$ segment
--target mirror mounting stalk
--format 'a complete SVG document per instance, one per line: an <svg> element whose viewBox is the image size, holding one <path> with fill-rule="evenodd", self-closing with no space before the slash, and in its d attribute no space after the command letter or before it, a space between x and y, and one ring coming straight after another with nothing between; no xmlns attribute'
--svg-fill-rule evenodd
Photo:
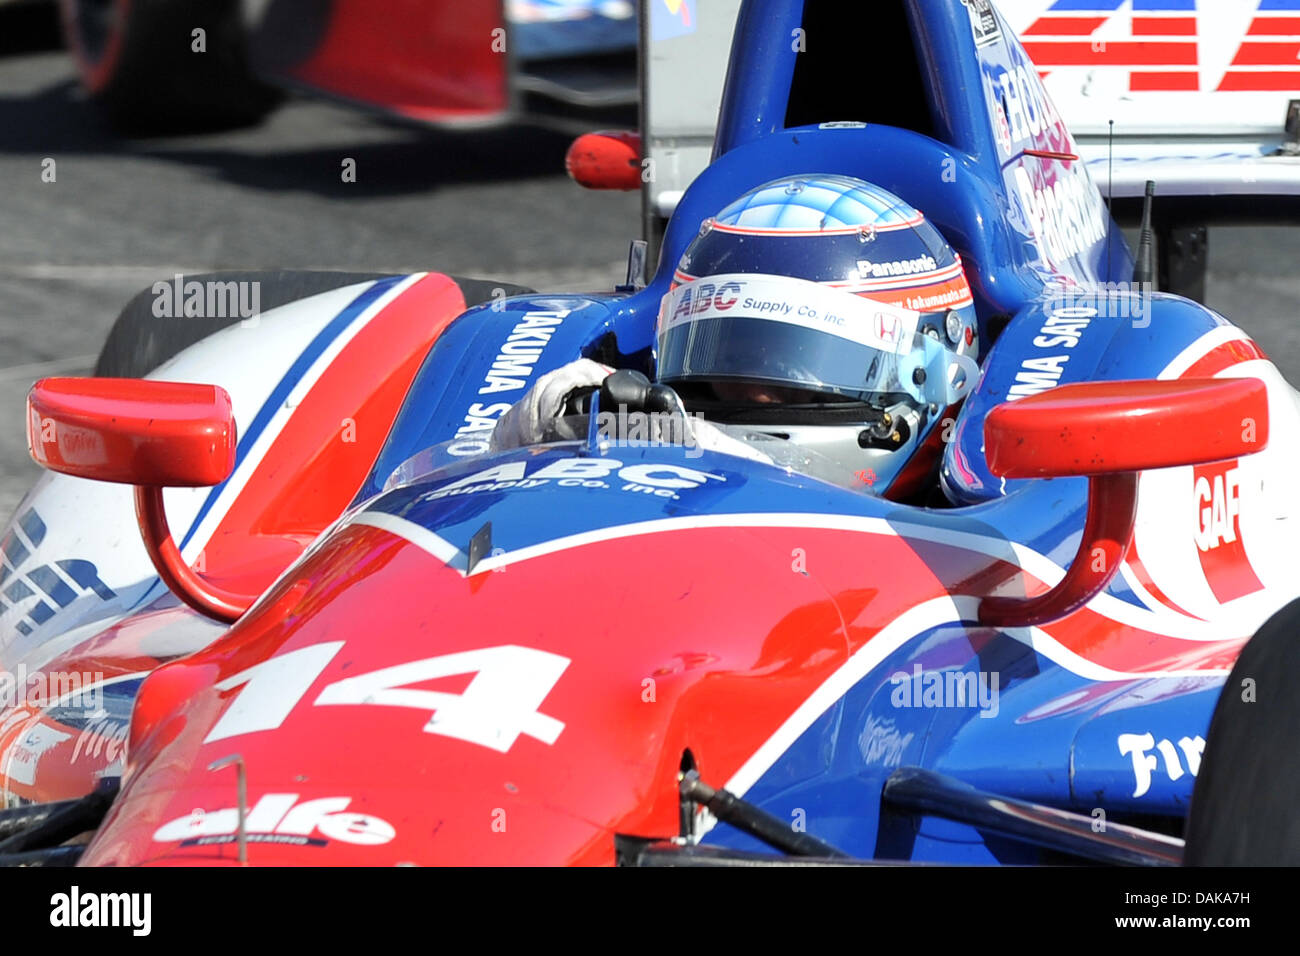
<svg viewBox="0 0 1300 956"><path fill-rule="evenodd" d="M1137 510L1138 472L1090 476L1088 494L1088 507L1084 530L1077 552L1059 583L1045 592L1032 598L986 597L978 607L979 623L986 626L1003 627L1037 626L1065 617L1082 607L1105 588L1119 568L1132 536Z"/></svg>
<svg viewBox="0 0 1300 956"><path fill-rule="evenodd" d="M238 620L253 602L252 597L231 592L201 578L184 560L171 535L164 508L161 487L136 485L134 489L136 515L146 550L163 583L188 606L209 617L228 623Z"/></svg>

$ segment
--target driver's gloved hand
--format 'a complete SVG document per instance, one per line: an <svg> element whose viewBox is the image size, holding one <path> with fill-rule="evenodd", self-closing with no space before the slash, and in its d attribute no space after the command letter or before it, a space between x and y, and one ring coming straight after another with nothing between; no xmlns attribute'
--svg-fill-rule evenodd
<svg viewBox="0 0 1300 956"><path fill-rule="evenodd" d="M567 413L566 407L574 394L586 390L598 388L614 370L590 359L583 358L555 369L541 376L528 392L499 419L491 435L490 450L495 451L555 440L557 422Z"/></svg>

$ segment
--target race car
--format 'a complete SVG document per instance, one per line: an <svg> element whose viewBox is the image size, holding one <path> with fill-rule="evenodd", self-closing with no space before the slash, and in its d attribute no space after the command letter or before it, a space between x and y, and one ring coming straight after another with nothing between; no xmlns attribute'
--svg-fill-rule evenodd
<svg viewBox="0 0 1300 956"><path fill-rule="evenodd" d="M134 133L219 128L258 121L277 105L286 89L307 91L413 123L450 127L500 124L521 119L556 124L624 114L636 105L637 16L633 0L503 0L467 3L444 0L328 0L59 0L64 38L89 99L119 128Z"/></svg>
<svg viewBox="0 0 1300 956"><path fill-rule="evenodd" d="M546 864L708 865L872 861L1033 864L1084 860L1128 864L1296 862L1300 835L1292 794L1300 584L1288 559L1300 399L1248 334L1197 302L1155 291L1149 236L1131 253L1019 42L989 4L941 0L878 2L865 24L890 94L870 97L844 75L863 41L830 0L745 0L736 24L714 158L676 204L654 275L643 282L635 243L626 282L606 293L548 294L445 275L224 274L163 281L126 307L91 378L38 381L28 397L29 447L48 472L22 503L0 544L0 655L12 692L0 724L0 863L49 865ZM910 322L925 355L979 354L978 366L959 382L942 363L909 368L929 415L922 435L937 467L839 473L786 434L752 427L711 446L625 431L612 410L675 409L685 390L664 381L666 329L735 306L745 291L689 274L700 242L727 231L757 245L763 236L720 213L775 182L797 197L803 180L869 182L901 201L840 238L872 251L905 229L933 229L964 266L973 320L924 330L919 306L877 307L876 342ZM503 444L500 427L548 376L582 361L618 371L561 417L568 434ZM922 272L948 284L950 264L870 261L861 277ZM241 289L256 281L262 311L244 315ZM884 418L878 442L902 446L901 426ZM790 330L836 322L803 310Z"/></svg>

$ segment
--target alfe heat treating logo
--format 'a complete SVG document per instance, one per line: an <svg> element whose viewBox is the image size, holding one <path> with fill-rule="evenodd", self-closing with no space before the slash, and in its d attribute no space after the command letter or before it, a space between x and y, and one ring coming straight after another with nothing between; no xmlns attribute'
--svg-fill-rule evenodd
<svg viewBox="0 0 1300 956"><path fill-rule="evenodd" d="M278 843L305 846L325 846L330 839L356 845L378 845L390 842L397 833L390 823L376 816L349 811L350 797L333 797L305 800L295 793L269 793L260 797L247 812L245 820L246 840L251 843ZM209 812L199 809L166 823L155 832L153 838L157 842L179 842L181 846L209 845L237 842L239 811L236 807Z"/></svg>
<svg viewBox="0 0 1300 956"><path fill-rule="evenodd" d="M1020 34L1024 46L1044 77L1056 67L1103 67L1129 70L1129 92L1167 92L1300 91L1300 0L1232 0L1227 6L1219 0L1056 0Z"/></svg>
<svg viewBox="0 0 1300 956"><path fill-rule="evenodd" d="M1206 580L1218 601L1222 604L1263 588L1249 561L1242 540L1240 524L1241 497L1240 476L1237 460L1197 466L1193 470L1193 489L1196 508L1194 536L1199 558Z"/></svg>

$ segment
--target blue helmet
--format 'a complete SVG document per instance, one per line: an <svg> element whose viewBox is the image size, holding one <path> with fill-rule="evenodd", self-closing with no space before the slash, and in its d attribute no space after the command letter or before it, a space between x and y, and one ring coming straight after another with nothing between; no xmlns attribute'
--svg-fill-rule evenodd
<svg viewBox="0 0 1300 956"><path fill-rule="evenodd" d="M689 408L715 420L779 434L843 463L851 474L871 473L873 491L885 491L945 414L974 385L978 339L972 295L959 257L920 212L886 190L850 176L818 174L783 178L752 189L706 222L677 265L671 290L662 303L657 331L657 378L677 390Z"/></svg>

